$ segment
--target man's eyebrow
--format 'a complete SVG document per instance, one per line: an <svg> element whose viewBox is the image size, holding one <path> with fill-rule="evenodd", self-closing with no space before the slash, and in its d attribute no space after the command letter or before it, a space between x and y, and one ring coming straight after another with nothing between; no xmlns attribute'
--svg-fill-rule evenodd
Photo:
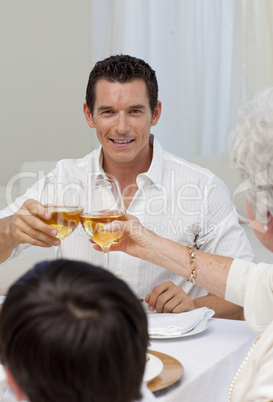
<svg viewBox="0 0 273 402"><path fill-rule="evenodd" d="M98 112L102 112L107 110L111 110L114 109L113 106L105 106L103 105L98 107ZM144 110L145 108L145 106L141 104L136 104L138 105L133 105L129 106L129 109L139 109Z"/></svg>
<svg viewBox="0 0 273 402"><path fill-rule="evenodd" d="M140 104L138 105L134 105L130 106L130 109L145 109L145 106Z"/></svg>
<svg viewBox="0 0 273 402"><path fill-rule="evenodd" d="M111 106L102 106L98 107L98 109L99 113L101 111L110 110L108 109L113 109L113 107Z"/></svg>

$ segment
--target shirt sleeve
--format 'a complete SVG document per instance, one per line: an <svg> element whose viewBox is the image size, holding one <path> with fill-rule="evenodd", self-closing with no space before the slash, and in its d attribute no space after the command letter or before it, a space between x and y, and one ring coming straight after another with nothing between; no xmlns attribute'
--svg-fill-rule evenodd
<svg viewBox="0 0 273 402"><path fill-rule="evenodd" d="M245 319L250 326L255 332L260 333L264 331L273 320L273 265L261 263L257 264L235 259L231 265L227 281L225 299L239 305L244 306Z"/></svg>
<svg viewBox="0 0 273 402"><path fill-rule="evenodd" d="M202 229L196 245L203 251L219 255L227 256L233 258L238 258L249 261L254 261L254 255L250 243L244 230L238 222L238 217L235 206L232 203L230 197L230 193L225 183L213 175L212 179L204 190L203 215Z"/></svg>
<svg viewBox="0 0 273 402"><path fill-rule="evenodd" d="M31 199L38 201L40 200L42 191L44 185L45 177L44 177L39 180L24 193L23 195L16 198L14 202L4 209L0 211L0 219L2 219L17 213L22 206L26 200ZM13 258L18 256L24 250L31 246L28 244L21 244L14 249L9 257L3 264ZM53 171L48 174L50 175L54 174L55 170L53 170Z"/></svg>

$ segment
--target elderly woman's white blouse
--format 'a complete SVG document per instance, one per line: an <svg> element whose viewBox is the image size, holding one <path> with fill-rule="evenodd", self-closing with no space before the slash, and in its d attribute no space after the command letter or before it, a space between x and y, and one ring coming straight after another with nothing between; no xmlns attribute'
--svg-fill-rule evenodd
<svg viewBox="0 0 273 402"><path fill-rule="evenodd" d="M225 299L234 303L244 306L246 321L255 332L262 334L256 339L256 343L250 356L237 378L232 393L232 402L248 402L273 401L273 265L260 263L256 264L238 260L234 260L229 273L227 283Z"/></svg>

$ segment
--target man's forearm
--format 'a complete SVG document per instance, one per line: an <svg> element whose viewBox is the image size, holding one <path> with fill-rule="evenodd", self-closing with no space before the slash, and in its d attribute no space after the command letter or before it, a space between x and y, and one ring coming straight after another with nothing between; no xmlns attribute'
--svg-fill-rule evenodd
<svg viewBox="0 0 273 402"><path fill-rule="evenodd" d="M241 319L243 316L243 309L242 307L229 302L210 293L206 296L201 297L194 300L194 304L196 308L207 307L214 310L215 312L214 318L235 319Z"/></svg>
<svg viewBox="0 0 273 402"><path fill-rule="evenodd" d="M0 263L4 262L11 254L14 249L18 244L13 240L10 229L10 224L12 217L13 216L0 219Z"/></svg>

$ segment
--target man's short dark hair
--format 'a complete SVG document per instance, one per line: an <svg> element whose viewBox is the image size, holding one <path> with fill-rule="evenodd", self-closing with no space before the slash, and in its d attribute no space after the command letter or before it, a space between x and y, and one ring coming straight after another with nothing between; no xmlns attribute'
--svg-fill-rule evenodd
<svg viewBox="0 0 273 402"><path fill-rule="evenodd" d="M10 288L3 306L0 323L0 348L2 361L9 369L18 385L32 402L130 402L141 397L140 390L146 359L146 351L148 339L146 314L135 295L124 282L105 270L83 262L64 260L39 263L23 276Z"/></svg>
<svg viewBox="0 0 273 402"><path fill-rule="evenodd" d="M90 74L86 92L86 103L91 113L93 113L96 93L95 95L96 84L100 79L104 79L110 82L116 82L123 83L130 82L136 79L139 79L144 81L146 85L149 102L152 113L153 114L157 105L158 97L158 85L155 72L144 60L127 55L114 55L96 63Z"/></svg>

